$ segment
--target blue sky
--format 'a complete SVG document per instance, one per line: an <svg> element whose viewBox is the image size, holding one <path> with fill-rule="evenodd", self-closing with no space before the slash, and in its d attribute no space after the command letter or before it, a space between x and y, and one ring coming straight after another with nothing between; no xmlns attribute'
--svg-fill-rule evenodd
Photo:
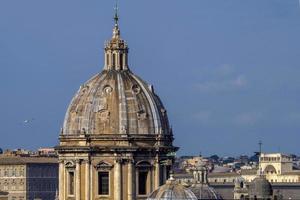
<svg viewBox="0 0 300 200"><path fill-rule="evenodd" d="M120 24L123 38L127 40L130 48L130 68L149 83L153 84L168 110L170 120L174 130L176 145L181 147L179 154L204 154L237 155L242 153L249 154L258 149L258 141L263 140L265 151L279 151L300 154L299 143L300 119L300 6L298 0L162 0L120 0ZM113 25L112 21L114 1L104 0L63 0L40 1L36 0L0 1L0 85L1 133L0 148L27 148L31 149L58 144L58 137L66 109L73 95L80 85L103 68L103 41L110 39ZM34 118L30 123L23 123L24 120Z"/></svg>

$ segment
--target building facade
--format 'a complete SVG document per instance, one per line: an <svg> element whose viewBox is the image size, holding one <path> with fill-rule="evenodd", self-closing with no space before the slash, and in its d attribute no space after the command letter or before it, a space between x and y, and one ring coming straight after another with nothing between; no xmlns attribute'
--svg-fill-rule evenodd
<svg viewBox="0 0 300 200"><path fill-rule="evenodd" d="M262 174L264 174L267 180L272 183L300 183L300 170L293 169L293 161L291 156L279 153L261 153L259 160L259 167ZM259 168L253 169L243 169L238 172L216 173L211 173L209 176L209 182L221 183L232 182L233 184L235 180L240 177L244 179L246 182L250 182L256 178Z"/></svg>
<svg viewBox="0 0 300 200"><path fill-rule="evenodd" d="M238 171L228 172L214 172L208 174L208 181L209 183L223 199L237 199L254 198L255 194L258 197L253 191L257 190L250 190L250 186L254 187L260 183L269 183L267 185L271 185L273 194L271 198L278 199L300 199L300 183L299 179L300 175L299 170L293 169L293 161L291 156L278 153L261 153L258 166L252 169L242 169ZM179 182L188 186L192 184L194 178L190 170L177 172L174 176ZM255 188L261 188L259 185ZM262 175L264 179L261 179Z"/></svg>
<svg viewBox="0 0 300 200"><path fill-rule="evenodd" d="M53 200L58 189L58 162L56 158L36 157L5 156L0 156L0 191L4 192L2 196L4 196L9 200L33 200L38 199L49 200Z"/></svg>
<svg viewBox="0 0 300 200"><path fill-rule="evenodd" d="M166 110L159 98L155 93L153 87L131 72L128 63L128 47L125 41L121 39L118 21L119 17L116 13L112 39L105 44L104 69L81 86L79 90L73 98L66 113L64 124L59 137L60 142L57 148L59 156L59 200L87 200L102 199L121 200L145 199L147 195L166 181L173 161L173 156L177 148L173 146L173 134L169 124Z"/></svg>

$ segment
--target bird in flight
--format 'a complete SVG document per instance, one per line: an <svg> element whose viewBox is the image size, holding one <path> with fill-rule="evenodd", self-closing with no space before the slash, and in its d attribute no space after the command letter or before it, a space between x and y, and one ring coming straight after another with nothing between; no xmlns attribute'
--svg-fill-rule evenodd
<svg viewBox="0 0 300 200"><path fill-rule="evenodd" d="M32 123L35 119L33 118L29 119L27 119L23 120L22 124L24 124L24 125Z"/></svg>

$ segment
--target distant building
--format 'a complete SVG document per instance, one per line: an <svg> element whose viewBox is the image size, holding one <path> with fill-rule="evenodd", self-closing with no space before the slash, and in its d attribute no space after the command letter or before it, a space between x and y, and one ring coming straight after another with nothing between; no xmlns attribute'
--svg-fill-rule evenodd
<svg viewBox="0 0 300 200"><path fill-rule="evenodd" d="M251 195L248 187L252 186L252 188L254 187L253 182L257 182L265 183L269 182L271 184L273 191L273 197L279 199L279 198L290 199L300 199L300 171L293 169L293 161L291 156L285 154L275 153L265 154L267 153L261 153L259 160L259 167L252 169L242 169L237 172L211 173L209 175L209 181L214 188L221 194L224 199L231 199L235 197L240 196L244 197L248 195L249 198L254 198L255 195ZM243 180L243 187L237 187L238 183L236 181L238 180ZM258 170L264 176L264 180L257 178L258 174ZM251 191L253 192L253 188Z"/></svg>
<svg viewBox="0 0 300 200"><path fill-rule="evenodd" d="M263 173L270 182L300 182L300 170L294 170L293 167L293 160L291 156L283 154L277 153L268 154L262 153L260 157L260 166Z"/></svg>
<svg viewBox="0 0 300 200"><path fill-rule="evenodd" d="M255 199L255 197L275 199L300 199L300 171L293 168L293 157L285 154L263 154L262 152L258 166L256 165L245 167L235 171L230 168L216 165L208 175L208 182L223 199ZM177 181L184 185L191 185L194 180L192 170L181 169L176 171L174 175ZM260 184L265 186L265 190L259 190L256 188L260 188Z"/></svg>
<svg viewBox="0 0 300 200"><path fill-rule="evenodd" d="M300 183L300 170L293 170L293 160L291 156L285 154L275 153L266 154L268 153L262 153L260 156L259 163L260 169L265 176L267 180L271 182L288 183ZM238 177L242 177L246 182L250 182L256 178L257 174L258 168L252 169L242 169L237 172L215 173L211 173L209 176L209 182L219 182L217 183L233 182Z"/></svg>
<svg viewBox="0 0 300 200"><path fill-rule="evenodd" d="M43 200L54 200L55 198L56 191L58 187L58 162L57 158L53 158L32 156L23 157L18 155L12 155L0 155L0 191L3 191L0 194L0 200L6 198L6 196L8 200L34 200L39 198Z"/></svg>
<svg viewBox="0 0 300 200"><path fill-rule="evenodd" d="M43 156L49 156L49 157L53 156L57 156L57 152L56 152L55 148L50 148L46 147L48 148L39 148L38 151L38 155Z"/></svg>

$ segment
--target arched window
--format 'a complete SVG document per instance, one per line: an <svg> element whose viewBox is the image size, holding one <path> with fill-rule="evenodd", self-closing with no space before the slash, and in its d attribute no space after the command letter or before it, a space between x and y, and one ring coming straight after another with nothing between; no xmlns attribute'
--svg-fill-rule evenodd
<svg viewBox="0 0 300 200"><path fill-rule="evenodd" d="M137 171L137 187L138 195L145 195L149 193L150 191L150 174L151 164L145 161L141 161L143 162L138 162L137 165L138 170Z"/></svg>
<svg viewBox="0 0 300 200"><path fill-rule="evenodd" d="M75 195L75 166L74 162L70 161L66 163L65 166L67 170L67 193L70 197L71 196Z"/></svg>
<svg viewBox="0 0 300 200"><path fill-rule="evenodd" d="M146 195L147 193L147 185L148 171L139 170L138 181L138 191L139 195Z"/></svg>

